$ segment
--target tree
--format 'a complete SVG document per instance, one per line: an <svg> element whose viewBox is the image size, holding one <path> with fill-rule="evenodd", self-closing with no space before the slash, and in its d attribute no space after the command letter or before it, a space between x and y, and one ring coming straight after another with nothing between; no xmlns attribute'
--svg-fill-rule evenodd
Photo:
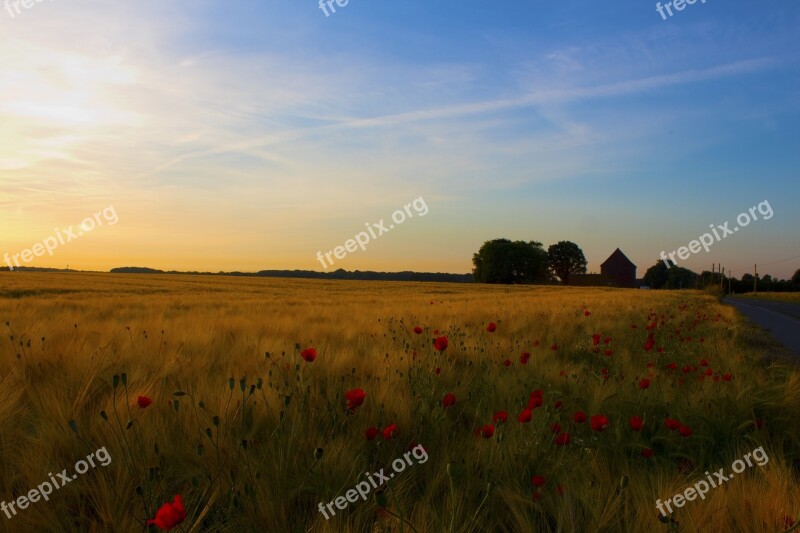
<svg viewBox="0 0 800 533"><path fill-rule="evenodd" d="M791 282L793 285L800 286L800 269L798 269L794 274L791 279Z"/></svg>
<svg viewBox="0 0 800 533"><path fill-rule="evenodd" d="M474 268L473 273L474 281L481 283L528 283L548 281L547 263L548 257L540 242L532 241L528 242L520 241L512 241L500 238L485 242L480 249L473 257Z"/></svg>
<svg viewBox="0 0 800 533"><path fill-rule="evenodd" d="M643 278L644 284L654 289L662 289L666 284L669 270L663 261L657 260L655 264L647 270ZM669 265L674 266L674 265L671 261Z"/></svg>
<svg viewBox="0 0 800 533"><path fill-rule="evenodd" d="M586 273L587 262L581 249L575 243L568 241L561 241L550 246L547 252L550 270L561 280L563 284L568 285L571 274L581 274Z"/></svg>

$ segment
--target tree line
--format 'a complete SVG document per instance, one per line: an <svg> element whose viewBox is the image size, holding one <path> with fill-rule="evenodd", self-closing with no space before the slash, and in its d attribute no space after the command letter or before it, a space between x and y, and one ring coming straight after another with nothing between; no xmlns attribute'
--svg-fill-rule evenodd
<svg viewBox="0 0 800 533"><path fill-rule="evenodd" d="M583 252L578 245L570 241L560 241L545 250L542 243L537 241L512 241L508 239L500 238L485 242L473 257L473 277L475 282L482 283L512 284L549 283L557 281L568 284L572 274L585 274L587 263Z"/></svg>

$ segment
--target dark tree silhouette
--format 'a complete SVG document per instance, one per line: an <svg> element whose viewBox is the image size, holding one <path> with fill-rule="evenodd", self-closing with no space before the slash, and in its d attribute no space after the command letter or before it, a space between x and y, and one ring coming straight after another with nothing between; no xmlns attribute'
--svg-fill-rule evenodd
<svg viewBox="0 0 800 533"><path fill-rule="evenodd" d="M473 273L474 281L481 283L529 283L547 281L549 278L547 270L548 257L540 242L532 241L528 242L520 241L512 241L500 238L485 242L480 249L473 257L474 268Z"/></svg>
<svg viewBox="0 0 800 533"><path fill-rule="evenodd" d="M549 268L565 285L569 285L569 279L571 274L581 274L586 273L587 262L581 249L574 243L570 241L561 241L550 246L547 253L549 262Z"/></svg>

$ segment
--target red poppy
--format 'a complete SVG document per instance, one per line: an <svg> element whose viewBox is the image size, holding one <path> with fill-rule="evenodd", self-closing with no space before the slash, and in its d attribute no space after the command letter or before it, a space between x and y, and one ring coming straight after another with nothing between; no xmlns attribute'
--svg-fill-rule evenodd
<svg viewBox="0 0 800 533"><path fill-rule="evenodd" d="M350 390L345 393L345 397L348 409L352 410L362 405L365 399L365 391L360 388Z"/></svg>
<svg viewBox="0 0 800 533"><path fill-rule="evenodd" d="M513 362L509 359L507 359L503 361L503 366L508 367L510 367L512 363Z"/></svg>
<svg viewBox="0 0 800 533"><path fill-rule="evenodd" d="M732 375L729 373L727 373L723 375L722 379L727 382L730 382L732 378Z"/></svg>
<svg viewBox="0 0 800 533"><path fill-rule="evenodd" d="M644 458L650 458L654 455L654 451L650 448L646 448L642 450L641 455Z"/></svg>
<svg viewBox="0 0 800 533"><path fill-rule="evenodd" d="M686 437L690 436L693 434L692 430L688 427L681 425L678 429L679 432L681 436Z"/></svg>
<svg viewBox="0 0 800 533"><path fill-rule="evenodd" d="M530 396L533 397L540 397L540 399L543 395L543 390L539 389L532 391Z"/></svg>
<svg viewBox="0 0 800 533"><path fill-rule="evenodd" d="M606 356L610 356L613 355L614 352L613 349L607 349L604 351L604 355Z"/></svg>
<svg viewBox="0 0 800 533"><path fill-rule="evenodd" d="M423 328L419 326L417 326L413 328L414 333L419 335L423 333Z"/></svg>
<svg viewBox="0 0 800 533"><path fill-rule="evenodd" d="M558 410L559 408L560 410L563 404L561 400L558 400L554 402L554 408Z"/></svg>
<svg viewBox="0 0 800 533"><path fill-rule="evenodd" d="M520 357L520 363L523 365L527 365L528 362L531 356L531 354L527 352L524 352Z"/></svg>
<svg viewBox="0 0 800 533"><path fill-rule="evenodd" d="M756 418L754 421L754 425L759 429L763 427L765 423L765 420L762 418Z"/></svg>
<svg viewBox="0 0 800 533"><path fill-rule="evenodd" d="M498 424L507 422L508 417L507 412L503 411L499 411L494 414L492 419L495 424Z"/></svg>
<svg viewBox="0 0 800 533"><path fill-rule="evenodd" d="M584 311L584 316L586 316L587 317L591 315L591 312L587 310Z"/></svg>
<svg viewBox="0 0 800 533"><path fill-rule="evenodd" d="M316 359L317 355L317 351L313 348L308 348L303 350L300 354L303 359L308 362L312 362Z"/></svg>
<svg viewBox="0 0 800 533"><path fill-rule="evenodd" d="M527 405L527 408L532 409L543 406L543 401L542 397L538 396L531 396Z"/></svg>
<svg viewBox="0 0 800 533"><path fill-rule="evenodd" d="M569 433L564 432L556 436L554 440L555 444L561 446L569 444L570 440L570 436Z"/></svg>
<svg viewBox="0 0 800 533"><path fill-rule="evenodd" d="M542 487L545 483L545 479L543 476L539 475L534 475L531 480L532 484L537 487Z"/></svg>
<svg viewBox="0 0 800 533"><path fill-rule="evenodd" d="M141 408L146 408L150 405L152 404L152 400L149 397L145 396L138 396L137 401L138 406Z"/></svg>
<svg viewBox="0 0 800 533"><path fill-rule="evenodd" d="M587 417L587 416L584 412L580 411L574 413L573 418L574 422L578 423L582 423L586 421Z"/></svg>
<svg viewBox="0 0 800 533"><path fill-rule="evenodd" d="M665 425L668 429L673 431L679 429L681 426L680 422L676 420L670 418L666 418L668 419L665 419Z"/></svg>
<svg viewBox="0 0 800 533"><path fill-rule="evenodd" d="M702 366L708 366L709 364L709 362L704 358L705 359L701 359L700 364Z"/></svg>
<svg viewBox="0 0 800 533"><path fill-rule="evenodd" d="M166 502L157 510L155 518L147 521L147 525L156 525L159 529L166 530L171 530L185 520L186 514L180 495L175 495L172 503Z"/></svg>
<svg viewBox="0 0 800 533"><path fill-rule="evenodd" d="M670 364L665 365L665 369L677 370L677 363L673 362L669 363Z"/></svg>
<svg viewBox="0 0 800 533"><path fill-rule="evenodd" d="M540 341L539 340L535 340L537 341L534 341L533 345L534 347L538 347L540 345Z"/></svg>
<svg viewBox="0 0 800 533"><path fill-rule="evenodd" d="M553 433L557 433L561 432L562 428L560 424L558 423L554 423L551 425L551 429Z"/></svg>
<svg viewBox="0 0 800 533"><path fill-rule="evenodd" d="M369 427L365 432L365 436L367 440L371 441L375 439L376 438L380 431L378 428L374 427Z"/></svg>
<svg viewBox="0 0 800 533"><path fill-rule="evenodd" d="M441 336L435 338L433 342L434 347L437 351L441 352L445 350L448 346L448 340L446 336Z"/></svg>
<svg viewBox="0 0 800 533"><path fill-rule="evenodd" d="M603 342L607 345L611 343L612 342L612 338L610 337L606 337Z"/></svg>
<svg viewBox="0 0 800 533"><path fill-rule="evenodd" d="M644 422L644 421L641 417L637 416L632 416L629 420L629 424L631 428L635 431L639 432L643 428Z"/></svg>
<svg viewBox="0 0 800 533"><path fill-rule="evenodd" d="M526 423L531 421L532 415L532 409L528 408L526 408L521 411L518 416L518 422L522 423Z"/></svg>
<svg viewBox="0 0 800 533"><path fill-rule="evenodd" d="M592 335L593 343L594 346L596 346L600 343L602 336L600 333L596 333Z"/></svg>
<svg viewBox="0 0 800 533"><path fill-rule="evenodd" d="M655 340L652 338L648 338L644 345L644 350L647 351L651 350L655 345Z"/></svg>
<svg viewBox="0 0 800 533"><path fill-rule="evenodd" d="M495 429L494 425L488 424L487 424L480 428L480 435L485 438L490 438L494 435Z"/></svg>
<svg viewBox="0 0 800 533"><path fill-rule="evenodd" d="M650 380L646 378L642 378L639 383L639 388L643 390L649 388L650 384Z"/></svg>
<svg viewBox="0 0 800 533"><path fill-rule="evenodd" d="M490 322L487 326L487 331L491 333L492 332L496 331L496 324L492 322Z"/></svg>
<svg viewBox="0 0 800 533"><path fill-rule="evenodd" d="M455 404L456 402L456 398L454 394L450 393L446 393L443 398L442 403L445 408L449 407Z"/></svg>
<svg viewBox="0 0 800 533"><path fill-rule="evenodd" d="M391 424L383 429L382 433L385 440L391 440L398 433L397 426L396 424Z"/></svg>
<svg viewBox="0 0 800 533"><path fill-rule="evenodd" d="M559 347L557 343L553 343L555 344L551 345L551 350L556 351L560 348Z"/></svg>
<svg viewBox="0 0 800 533"><path fill-rule="evenodd" d="M435 374L439 375L441 373L441 369L442 368L438 367L436 368L435 369Z"/></svg>
<svg viewBox="0 0 800 533"><path fill-rule="evenodd" d="M608 427L609 421L607 417L603 415L593 415L591 419L590 423L592 430L599 432L604 431Z"/></svg>
<svg viewBox="0 0 800 533"><path fill-rule="evenodd" d="M707 376L709 376L713 375L713 370L712 368L708 368L705 372L706 377Z"/></svg>

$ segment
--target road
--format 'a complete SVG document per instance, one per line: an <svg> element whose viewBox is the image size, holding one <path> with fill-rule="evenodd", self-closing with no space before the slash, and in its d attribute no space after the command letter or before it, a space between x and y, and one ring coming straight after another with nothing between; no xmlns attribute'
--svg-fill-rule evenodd
<svg viewBox="0 0 800 533"><path fill-rule="evenodd" d="M724 298L724 303L735 306L740 312L767 331L773 338L784 345L796 355L800 357L800 304L796 303L732 298Z"/></svg>

